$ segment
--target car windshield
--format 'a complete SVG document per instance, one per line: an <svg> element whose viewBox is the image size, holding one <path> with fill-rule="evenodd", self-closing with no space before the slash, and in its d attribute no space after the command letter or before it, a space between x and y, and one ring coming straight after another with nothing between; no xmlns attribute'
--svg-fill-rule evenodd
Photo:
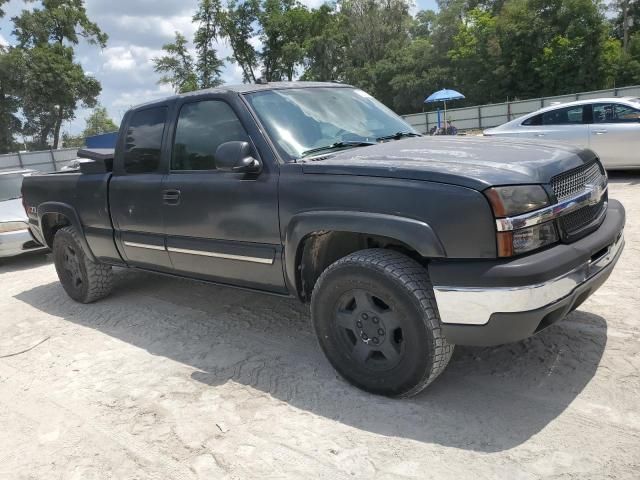
<svg viewBox="0 0 640 480"><path fill-rule="evenodd" d="M407 135L417 135L410 125L397 115L365 92L357 89L344 87L313 87L263 91L249 94L245 97L258 116L283 158L288 161L312 154L318 154L323 150L355 147L375 143L383 137L398 138Z"/></svg>
<svg viewBox="0 0 640 480"><path fill-rule="evenodd" d="M22 184L23 176L22 174L0 174L0 201L5 201L22 197L21 196L21 188Z"/></svg>

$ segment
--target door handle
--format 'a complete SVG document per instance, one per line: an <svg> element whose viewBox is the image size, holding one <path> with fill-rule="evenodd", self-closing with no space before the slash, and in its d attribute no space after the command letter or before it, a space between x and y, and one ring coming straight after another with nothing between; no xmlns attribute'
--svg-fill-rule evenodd
<svg viewBox="0 0 640 480"><path fill-rule="evenodd" d="M172 190L167 190L163 191L163 200L164 204L171 205L178 205L180 202L181 192L178 190L170 189Z"/></svg>
<svg viewBox="0 0 640 480"><path fill-rule="evenodd" d="M594 133L597 135L602 135L607 133L607 130L594 130Z"/></svg>
<svg viewBox="0 0 640 480"><path fill-rule="evenodd" d="M543 133L540 133L536 134L536 137L543 137L546 135Z"/></svg>

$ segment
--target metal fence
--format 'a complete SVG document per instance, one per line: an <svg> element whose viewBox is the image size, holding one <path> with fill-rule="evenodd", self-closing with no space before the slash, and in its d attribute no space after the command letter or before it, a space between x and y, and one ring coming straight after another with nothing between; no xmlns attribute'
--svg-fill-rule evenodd
<svg viewBox="0 0 640 480"><path fill-rule="evenodd" d="M640 85L627 87L557 96L540 98L461 108L447 109L447 120L451 120L454 125L460 130L466 130L483 129L497 126L521 116L556 103L563 103L580 100L604 97L616 97L629 96L640 97ZM423 133L428 132L433 126L437 126L437 110L427 112L407 115L403 116L415 129Z"/></svg>
<svg viewBox="0 0 640 480"><path fill-rule="evenodd" d="M51 172L58 171L65 163L77 158L77 148L70 148L66 149L50 150L16 153L0 155L0 171L23 169L31 169L43 172Z"/></svg>

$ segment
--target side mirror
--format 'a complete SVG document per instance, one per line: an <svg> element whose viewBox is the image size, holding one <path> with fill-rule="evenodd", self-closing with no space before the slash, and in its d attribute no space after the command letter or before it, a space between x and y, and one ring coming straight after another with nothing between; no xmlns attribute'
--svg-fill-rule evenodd
<svg viewBox="0 0 640 480"><path fill-rule="evenodd" d="M250 144L244 141L230 141L219 145L215 153L215 157L216 167L218 170L237 173L256 173L260 172L262 166L259 160L252 156L252 150Z"/></svg>

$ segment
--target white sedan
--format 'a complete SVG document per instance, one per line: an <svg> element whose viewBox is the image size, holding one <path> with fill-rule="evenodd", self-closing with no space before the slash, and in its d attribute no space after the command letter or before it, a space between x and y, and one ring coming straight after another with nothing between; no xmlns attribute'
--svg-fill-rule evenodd
<svg viewBox="0 0 640 480"><path fill-rule="evenodd" d="M20 171L0 172L0 258L17 255L31 251L41 250L45 248L35 241L29 230L27 215L22 204L21 193L22 179L33 171L22 170Z"/></svg>
<svg viewBox="0 0 640 480"><path fill-rule="evenodd" d="M596 152L607 169L633 169L640 168L640 98L615 97L584 100L547 107L494 128L487 129L483 133L487 136L504 136L566 142L590 148Z"/></svg>

